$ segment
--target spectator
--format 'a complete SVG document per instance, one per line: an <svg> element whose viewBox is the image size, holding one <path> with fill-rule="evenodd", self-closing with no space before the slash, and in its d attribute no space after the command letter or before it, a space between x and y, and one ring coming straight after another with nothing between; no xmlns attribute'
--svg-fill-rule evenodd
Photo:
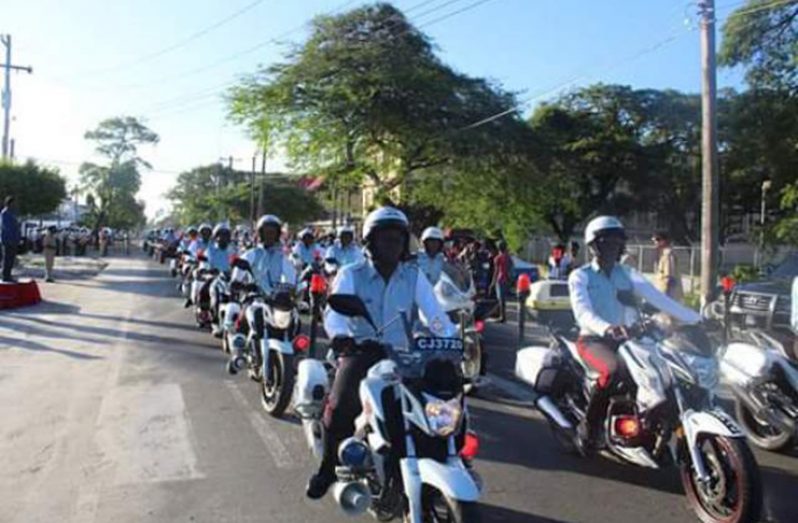
<svg viewBox="0 0 798 523"><path fill-rule="evenodd" d="M49 226L46 231L43 240L43 251L45 262L45 282L53 282L53 268L57 249L56 226Z"/></svg>
<svg viewBox="0 0 798 523"><path fill-rule="evenodd" d="M2 265L2 282L12 282L16 281L12 277L12 271L15 261L20 241L20 227L14 212L15 202L13 196L6 196L4 203L4 207L0 213L0 242L3 248Z"/></svg>
<svg viewBox="0 0 798 523"><path fill-rule="evenodd" d="M581 265L579 260L580 250L580 245L578 241L572 241L570 244L570 253L566 256L568 256L568 265L567 272L569 273Z"/></svg>
<svg viewBox="0 0 798 523"><path fill-rule="evenodd" d="M561 244L558 244L553 247L547 263L548 269L548 279L553 280L567 280L568 271L571 263L571 258L567 255L565 245Z"/></svg>
<svg viewBox="0 0 798 523"><path fill-rule="evenodd" d="M512 267L513 263L512 258L508 250L506 242L500 241L498 248L498 253L494 259L493 286L495 290L499 308L499 317L498 321L502 323L506 322L506 303L511 281Z"/></svg>
<svg viewBox="0 0 798 523"><path fill-rule="evenodd" d="M678 271L675 258L671 247L669 235L664 232L658 232L652 238L657 248L657 259L654 272L654 283L657 288L674 300L679 301L683 300L683 293L680 273Z"/></svg>

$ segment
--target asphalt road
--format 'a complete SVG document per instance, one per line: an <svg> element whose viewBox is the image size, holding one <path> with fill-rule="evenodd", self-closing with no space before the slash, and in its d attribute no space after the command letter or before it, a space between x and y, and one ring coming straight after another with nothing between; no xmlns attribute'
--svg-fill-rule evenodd
<svg viewBox="0 0 798 523"><path fill-rule="evenodd" d="M0 312L0 522L76 521L83 522L137 521L326 522L347 521L330 498L314 503L304 499L304 483L315 466L305 446L297 420L270 420L259 406L257 387L245 377L228 377L217 340L194 327L191 312L184 309L165 267L143 259L114 258L98 277L41 285L46 302L34 308ZM696 521L688 509L675 471L649 471L598 458L586 460L563 454L538 413L529 408L523 388L512 382L517 327L488 323L487 331L492 379L469 404L482 445L477 467L485 482L484 521L529 523L614 522L682 523ZM757 452L766 488L765 521L798 522L798 452L790 456Z"/></svg>

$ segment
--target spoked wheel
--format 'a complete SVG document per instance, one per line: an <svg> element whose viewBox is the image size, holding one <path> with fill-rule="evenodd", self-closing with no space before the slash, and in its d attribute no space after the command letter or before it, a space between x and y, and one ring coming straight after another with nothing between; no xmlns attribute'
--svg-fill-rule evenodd
<svg viewBox="0 0 798 523"><path fill-rule="evenodd" d="M729 438L715 435L700 435L697 443L698 449L704 461L710 480L705 484L700 482L691 466L685 464L681 470L682 482L691 508L703 523L746 523L758 521L762 503L761 481L758 466L750 449L744 439Z"/></svg>
<svg viewBox="0 0 798 523"><path fill-rule="evenodd" d="M261 381L262 397L262 404L267 413L274 417L281 417L288 406L292 395L294 384L294 373L293 356L276 351L272 351L269 360L269 367L266 374Z"/></svg>
<svg viewBox="0 0 798 523"><path fill-rule="evenodd" d="M483 348L481 342L477 339L465 337L464 356L462 365L463 369L463 375L467 381L464 387L464 393L470 394L476 391L477 387L476 382L482 374Z"/></svg>
<svg viewBox="0 0 798 523"><path fill-rule="evenodd" d="M477 523L481 522L481 515L478 504L474 502L466 502L455 500L447 496L434 487L425 484L422 488L422 521L425 523ZM404 521L409 522L409 515L405 515Z"/></svg>
<svg viewBox="0 0 798 523"><path fill-rule="evenodd" d="M738 422L750 441L759 448L772 451L782 451L792 446L793 432L781 430L771 424L758 420L751 410L747 408L741 400L735 400L735 411Z"/></svg>

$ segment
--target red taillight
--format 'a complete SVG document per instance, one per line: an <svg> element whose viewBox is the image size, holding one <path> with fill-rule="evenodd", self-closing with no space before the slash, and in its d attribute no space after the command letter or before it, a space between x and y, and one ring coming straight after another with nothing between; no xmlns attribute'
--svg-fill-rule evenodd
<svg viewBox="0 0 798 523"><path fill-rule="evenodd" d="M240 314L236 317L234 327L235 328L235 332L240 332L241 330L241 324L243 319L243 315Z"/></svg>
<svg viewBox="0 0 798 523"><path fill-rule="evenodd" d="M300 334L294 338L293 343L293 348L298 352L305 352L309 349L310 345L310 337Z"/></svg>
<svg viewBox="0 0 798 523"><path fill-rule="evenodd" d="M518 278L517 283L517 292L521 294L530 292L531 281L529 275L523 272Z"/></svg>
<svg viewBox="0 0 798 523"><path fill-rule="evenodd" d="M319 274L314 274L311 276L310 287L310 292L314 294L323 294L326 290L326 282L323 276Z"/></svg>
<svg viewBox="0 0 798 523"><path fill-rule="evenodd" d="M481 334L484 331L485 325L484 321L480 320L476 320L474 326L476 332Z"/></svg>
<svg viewBox="0 0 798 523"><path fill-rule="evenodd" d="M640 424L638 418L634 416L617 416L614 422L615 433L624 438L632 438L637 437L640 433Z"/></svg>
<svg viewBox="0 0 798 523"><path fill-rule="evenodd" d="M234 253L229 256L229 261L232 266L239 258L239 255L236 253Z"/></svg>
<svg viewBox="0 0 798 523"><path fill-rule="evenodd" d="M464 444L460 452L461 457L468 460L472 460L476 457L479 452L479 439L475 432L471 431L468 431L465 436Z"/></svg>

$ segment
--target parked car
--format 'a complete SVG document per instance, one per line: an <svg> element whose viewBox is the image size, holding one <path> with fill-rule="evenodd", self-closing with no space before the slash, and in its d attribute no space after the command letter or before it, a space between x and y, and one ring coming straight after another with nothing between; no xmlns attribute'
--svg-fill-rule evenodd
<svg viewBox="0 0 798 523"><path fill-rule="evenodd" d="M794 278L798 277L798 251L789 255L764 278L756 281L738 284L731 295L729 312L731 316L731 321L741 327L756 328L761 329L770 334L783 343L788 350L794 345L794 338L796 334L792 330L790 323L791 309L791 288ZM798 360L798 354L793 354L794 359Z"/></svg>

